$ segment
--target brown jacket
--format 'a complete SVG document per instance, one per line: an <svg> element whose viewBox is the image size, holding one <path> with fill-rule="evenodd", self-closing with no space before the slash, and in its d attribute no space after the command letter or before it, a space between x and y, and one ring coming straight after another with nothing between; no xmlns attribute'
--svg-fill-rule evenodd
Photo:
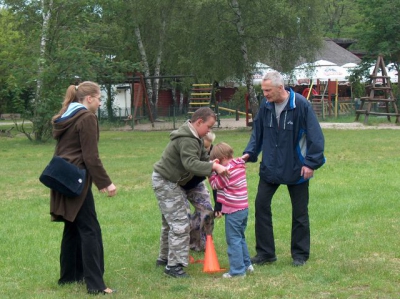
<svg viewBox="0 0 400 299"><path fill-rule="evenodd" d="M82 168L87 169L86 182L84 190L79 197L69 198L55 191L51 190L50 199L50 213L52 217L52 221L60 221L64 219L73 222L84 201L88 191L91 186L93 181L99 190L107 187L112 183L103 166L99 156L98 150L99 130L97 117L90 111L84 109L78 111L75 115L66 118L61 121L57 122L53 125L53 136L58 142L55 150L55 154Z"/></svg>

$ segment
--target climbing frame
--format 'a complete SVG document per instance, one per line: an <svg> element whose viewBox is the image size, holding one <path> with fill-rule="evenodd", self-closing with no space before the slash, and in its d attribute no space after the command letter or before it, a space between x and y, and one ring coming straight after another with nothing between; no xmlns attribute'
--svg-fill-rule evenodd
<svg viewBox="0 0 400 299"><path fill-rule="evenodd" d="M360 98L361 104L359 110L356 110L356 121L360 120L359 119L360 115L365 114L364 123L367 124L369 115L386 116L389 122L391 116L396 116L396 123L398 123L400 115L398 109L391 85L390 78L387 73L385 64L382 56L380 55L377 60L372 74L370 76L370 83L367 87L369 90L369 96ZM383 109L385 112L377 111L371 111L372 106L375 102L378 105L379 109ZM378 96L377 93L381 90L384 96ZM381 71L381 75L379 75L379 71Z"/></svg>
<svg viewBox="0 0 400 299"><path fill-rule="evenodd" d="M189 103L188 112L189 114L193 114L198 108L203 107L210 107L212 98L213 96L213 84L209 84L208 83L204 84L192 84L192 86Z"/></svg>

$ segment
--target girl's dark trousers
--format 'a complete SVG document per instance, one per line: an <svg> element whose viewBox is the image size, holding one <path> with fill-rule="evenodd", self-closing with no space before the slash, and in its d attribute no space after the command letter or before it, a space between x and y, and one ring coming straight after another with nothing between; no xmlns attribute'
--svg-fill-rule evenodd
<svg viewBox="0 0 400 299"><path fill-rule="evenodd" d="M104 257L101 230L96 214L94 200L91 188L89 188L86 198L74 222L64 221L64 227L63 236L61 244L60 265L60 275L59 284L72 283L76 282L81 283L86 282L87 290L95 290L102 291L107 289L103 280L104 268Z"/></svg>

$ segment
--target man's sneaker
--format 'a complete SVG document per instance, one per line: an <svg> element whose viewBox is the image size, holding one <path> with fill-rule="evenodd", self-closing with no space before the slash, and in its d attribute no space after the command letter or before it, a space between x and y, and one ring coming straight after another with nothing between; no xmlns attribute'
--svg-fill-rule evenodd
<svg viewBox="0 0 400 299"><path fill-rule="evenodd" d="M190 276L184 272L183 268L179 265L177 266L166 266L164 272L165 274L175 278L187 278Z"/></svg>
<svg viewBox="0 0 400 299"><path fill-rule="evenodd" d="M254 273L254 269L253 265L249 265L246 270L246 272L250 274Z"/></svg>
<svg viewBox="0 0 400 299"><path fill-rule="evenodd" d="M160 267L160 266L164 267L167 266L168 262L167 260L161 259L157 259L156 262L156 267Z"/></svg>
<svg viewBox="0 0 400 299"><path fill-rule="evenodd" d="M234 278L238 277L242 278L246 277L246 273L245 273L241 275L231 275L228 271L226 274L225 272L222 276L222 278Z"/></svg>
<svg viewBox="0 0 400 299"><path fill-rule="evenodd" d="M294 259L292 264L294 267L298 267L303 266L307 263L306 262L305 260L295 259Z"/></svg>
<svg viewBox="0 0 400 299"><path fill-rule="evenodd" d="M252 258L251 259L251 263L254 264L259 265L270 264L277 261L277 257L276 256L271 258L267 258L262 256L257 255Z"/></svg>

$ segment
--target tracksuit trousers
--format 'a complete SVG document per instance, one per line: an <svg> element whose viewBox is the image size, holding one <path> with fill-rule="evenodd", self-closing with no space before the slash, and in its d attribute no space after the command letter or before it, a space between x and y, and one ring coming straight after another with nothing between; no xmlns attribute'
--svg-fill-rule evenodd
<svg viewBox="0 0 400 299"><path fill-rule="evenodd" d="M287 185L291 200L292 208L291 252L292 258L307 261L310 253L310 229L308 209L309 197L309 180L303 183L295 185ZM280 185L278 184L272 184L260 179L255 204L255 224L256 246L257 255L267 258L275 258L275 246L272 219L271 202L273 196Z"/></svg>

